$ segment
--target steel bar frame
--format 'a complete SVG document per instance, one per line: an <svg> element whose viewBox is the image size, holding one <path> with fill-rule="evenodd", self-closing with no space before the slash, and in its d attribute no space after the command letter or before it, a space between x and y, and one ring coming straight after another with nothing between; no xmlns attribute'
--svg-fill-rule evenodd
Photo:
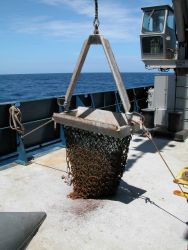
<svg viewBox="0 0 188 250"><path fill-rule="evenodd" d="M127 92L121 76L120 72L110 45L109 41L99 34L93 34L95 35L90 35L89 37L84 43L81 51L75 68L73 73L66 93L64 107L65 112L68 112L70 107L70 103L78 78L80 74L86 58L88 52L91 45L102 45L104 51L113 76L115 82L120 96L125 113L129 111L131 106Z"/></svg>

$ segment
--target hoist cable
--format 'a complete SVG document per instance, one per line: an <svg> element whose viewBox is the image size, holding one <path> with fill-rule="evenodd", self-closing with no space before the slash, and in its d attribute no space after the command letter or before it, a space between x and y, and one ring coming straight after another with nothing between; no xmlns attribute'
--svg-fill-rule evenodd
<svg viewBox="0 0 188 250"><path fill-rule="evenodd" d="M98 0L94 0L95 2L95 15L93 23L94 29L94 34L99 34L99 26L100 24L98 12Z"/></svg>

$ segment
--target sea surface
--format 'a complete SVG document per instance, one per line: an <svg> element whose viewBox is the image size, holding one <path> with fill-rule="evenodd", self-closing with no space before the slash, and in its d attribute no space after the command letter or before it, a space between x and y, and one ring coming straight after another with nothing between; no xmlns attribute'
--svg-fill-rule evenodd
<svg viewBox="0 0 188 250"><path fill-rule="evenodd" d="M4 75L0 75L0 103L9 102L16 102L26 100L30 100L51 97L63 96L65 93L72 74L66 73L54 73L52 74L26 74ZM116 87L111 73L82 73L80 76L74 93L89 93L105 91L116 90ZM153 85L155 73L122 73L122 77L127 89Z"/></svg>

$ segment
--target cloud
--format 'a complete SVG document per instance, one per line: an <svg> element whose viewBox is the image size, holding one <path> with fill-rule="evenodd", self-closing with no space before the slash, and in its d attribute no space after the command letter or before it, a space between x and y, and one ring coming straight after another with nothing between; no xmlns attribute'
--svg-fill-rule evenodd
<svg viewBox="0 0 188 250"><path fill-rule="evenodd" d="M148 0L138 0L138 1L142 7L153 6L165 5L167 4L171 5L172 3L172 1L170 0L152 0L154 1Z"/></svg>
<svg viewBox="0 0 188 250"><path fill-rule="evenodd" d="M93 28L92 26L92 22L94 15L94 5L91 4L90 0L37 0L41 3L56 7L60 5L65 5L73 11L78 15L82 15L81 22L79 16L77 22L73 21L63 20L47 17L42 17L28 18L24 20L17 20L14 26L14 30L20 33L35 34L39 34L47 36L52 36L72 39L76 37L79 38L84 36L84 37L91 33ZM101 22L101 29L103 34L110 39L113 39L117 41L132 42L137 41L139 36L141 19L141 13L138 9L134 8L126 8L125 5L120 4L120 3L104 0L100 2L99 14Z"/></svg>
<svg viewBox="0 0 188 250"><path fill-rule="evenodd" d="M15 32L19 33L30 34L30 35L34 34L52 37L67 38L71 39L78 38L82 38L82 39L86 37L93 32L93 28L90 23L84 22L72 22L65 20L52 20L49 18L43 19L43 20L38 17L31 19L23 19L15 21L12 28ZM135 20L127 20L126 23L119 21L116 23L106 21L102 24L100 29L102 34L108 38L116 40L116 41L133 42L138 40L139 33L139 29L137 29L138 25ZM134 23L134 28L133 26Z"/></svg>
<svg viewBox="0 0 188 250"><path fill-rule="evenodd" d="M84 31L89 30L89 25L86 23L72 22L65 20L54 20L50 18L44 16L42 17L38 16L40 17L29 18L22 20L24 19L17 19L14 23L12 29L18 33L30 34L30 35L34 34L46 36L60 37L65 38L74 38L84 33Z"/></svg>
<svg viewBox="0 0 188 250"><path fill-rule="evenodd" d="M138 12L139 8L129 8L125 5L126 3L123 5L119 2L120 3L113 1L108 0L104 0L100 2L99 9L99 14L101 19L106 18L116 20L124 18L131 16L137 12ZM94 15L94 3L92 4L91 0L37 0L39 1L46 4L56 6L61 5L65 5L69 7L78 14L84 15L89 17L93 17Z"/></svg>

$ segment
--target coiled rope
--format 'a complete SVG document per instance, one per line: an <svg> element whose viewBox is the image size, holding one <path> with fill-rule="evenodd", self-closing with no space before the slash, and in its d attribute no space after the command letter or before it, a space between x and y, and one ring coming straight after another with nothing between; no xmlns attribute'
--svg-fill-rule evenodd
<svg viewBox="0 0 188 250"><path fill-rule="evenodd" d="M11 129L16 131L17 132L22 135L24 134L24 127L21 121L22 119L22 117L21 112L19 108L15 106L11 106L9 109L9 124Z"/></svg>

